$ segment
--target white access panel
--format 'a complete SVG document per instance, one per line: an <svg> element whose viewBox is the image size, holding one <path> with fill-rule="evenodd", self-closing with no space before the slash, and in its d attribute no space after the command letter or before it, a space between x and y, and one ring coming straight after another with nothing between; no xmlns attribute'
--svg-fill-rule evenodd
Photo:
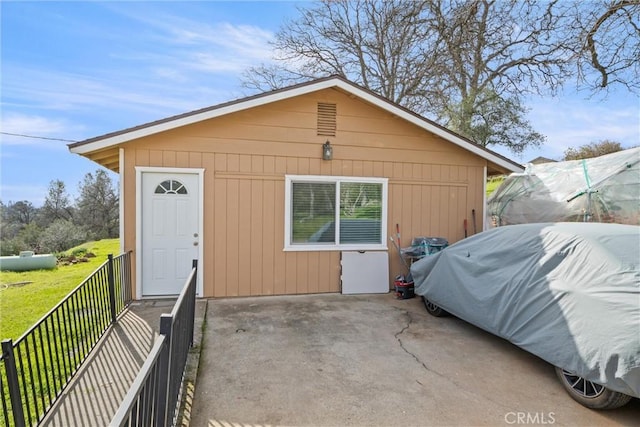
<svg viewBox="0 0 640 427"><path fill-rule="evenodd" d="M343 294L389 293L388 254L386 251L350 251L348 252L342 252L341 267L342 265L342 274L341 278Z"/></svg>

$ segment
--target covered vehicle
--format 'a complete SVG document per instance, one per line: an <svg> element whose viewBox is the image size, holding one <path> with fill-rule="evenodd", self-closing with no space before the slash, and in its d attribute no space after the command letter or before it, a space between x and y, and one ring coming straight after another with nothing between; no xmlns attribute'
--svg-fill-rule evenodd
<svg viewBox="0 0 640 427"><path fill-rule="evenodd" d="M599 223L546 223L505 226L483 232L458 242L442 251L414 263L411 268L416 294L421 295L429 312L437 316L449 313L509 341L554 365L563 384L571 396L583 405L596 409L614 408L626 404L632 396L640 397L640 226Z"/></svg>

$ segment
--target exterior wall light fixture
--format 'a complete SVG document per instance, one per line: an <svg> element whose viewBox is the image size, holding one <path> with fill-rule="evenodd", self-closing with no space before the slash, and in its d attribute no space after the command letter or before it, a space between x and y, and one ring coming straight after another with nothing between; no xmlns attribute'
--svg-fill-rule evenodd
<svg viewBox="0 0 640 427"><path fill-rule="evenodd" d="M333 149L330 144L330 143L329 139L323 144L322 149L322 159L325 160L331 160L333 155Z"/></svg>

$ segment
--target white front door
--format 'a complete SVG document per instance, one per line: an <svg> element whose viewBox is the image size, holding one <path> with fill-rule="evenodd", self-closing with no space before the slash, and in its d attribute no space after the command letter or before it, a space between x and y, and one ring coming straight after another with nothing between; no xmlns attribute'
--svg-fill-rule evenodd
<svg viewBox="0 0 640 427"><path fill-rule="evenodd" d="M199 174L187 173L142 172L141 229L141 269L142 297L179 294L192 268L192 260L198 258L200 241L199 218L200 212L199 199Z"/></svg>

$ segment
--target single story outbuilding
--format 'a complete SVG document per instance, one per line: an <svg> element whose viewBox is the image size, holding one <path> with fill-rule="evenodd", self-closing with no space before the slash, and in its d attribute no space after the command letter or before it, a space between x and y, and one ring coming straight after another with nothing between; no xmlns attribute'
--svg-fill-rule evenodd
<svg viewBox="0 0 640 427"><path fill-rule="evenodd" d="M372 264L356 263L363 273L383 263L387 289L392 287L394 276L405 271L389 237L396 237L396 223L401 227L402 246L408 246L414 236L444 237L451 243L464 238L466 221L469 234L483 230L486 176L523 171L523 167L343 78L332 76L152 122L69 145L70 151L86 157L120 175L121 249L133 251L133 274L137 298L176 295L190 270L192 259L199 259L199 297L221 297L341 292L342 252L378 254ZM472 209L478 222L472 223Z"/></svg>

